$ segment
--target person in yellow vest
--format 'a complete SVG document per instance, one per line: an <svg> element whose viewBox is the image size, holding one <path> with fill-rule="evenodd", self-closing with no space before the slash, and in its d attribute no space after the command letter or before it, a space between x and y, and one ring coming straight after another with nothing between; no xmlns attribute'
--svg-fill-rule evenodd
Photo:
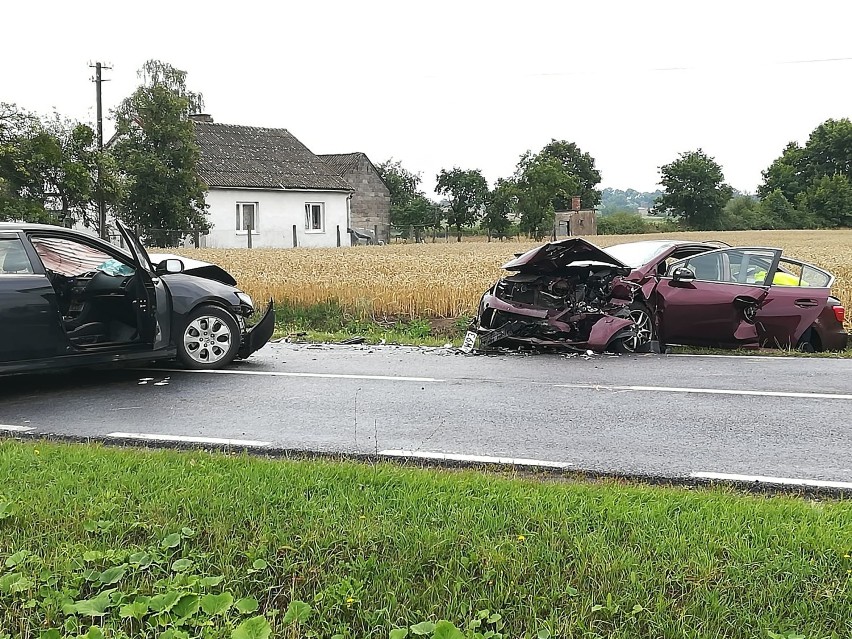
<svg viewBox="0 0 852 639"><path fill-rule="evenodd" d="M754 278L755 283L776 285L779 286L808 286L807 282L802 281L798 276L781 270L777 270L771 282L765 282L767 273L764 269L755 273Z"/></svg>

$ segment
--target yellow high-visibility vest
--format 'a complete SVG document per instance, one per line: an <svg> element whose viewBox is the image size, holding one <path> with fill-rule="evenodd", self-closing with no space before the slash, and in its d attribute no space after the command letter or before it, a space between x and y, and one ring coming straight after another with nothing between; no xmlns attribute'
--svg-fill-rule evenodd
<svg viewBox="0 0 852 639"><path fill-rule="evenodd" d="M801 281L799 277L795 275L781 271L776 271L772 282L766 283L769 284L783 286L808 286L807 282ZM755 282L759 282L763 283L766 278L767 272L765 271L760 271L755 274Z"/></svg>

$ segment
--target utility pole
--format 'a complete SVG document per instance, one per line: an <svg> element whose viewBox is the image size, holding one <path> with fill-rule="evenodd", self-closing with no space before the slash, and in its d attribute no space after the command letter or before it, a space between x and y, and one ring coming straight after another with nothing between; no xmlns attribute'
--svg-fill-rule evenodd
<svg viewBox="0 0 852 639"><path fill-rule="evenodd" d="M103 126L102 103L102 82L107 81L102 78L102 70L108 70L112 68L99 62L93 64L89 64L90 68L95 68L95 76L92 80L96 85L96 115L97 143L98 151L102 153L103 147ZM108 239L106 224L106 210L101 183L100 169L99 167L97 178L97 195L99 215L99 234L102 239Z"/></svg>

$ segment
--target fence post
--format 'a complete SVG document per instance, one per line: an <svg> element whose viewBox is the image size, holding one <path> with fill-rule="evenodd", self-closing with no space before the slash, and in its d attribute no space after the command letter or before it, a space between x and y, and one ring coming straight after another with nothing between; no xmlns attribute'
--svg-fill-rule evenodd
<svg viewBox="0 0 852 639"><path fill-rule="evenodd" d="M297 228L295 224L292 227L292 243L294 248L297 247Z"/></svg>
<svg viewBox="0 0 852 639"><path fill-rule="evenodd" d="M340 227L338 224L336 227L336 239L337 247L341 247L341 238Z"/></svg>
<svg viewBox="0 0 852 639"><path fill-rule="evenodd" d="M378 225L374 225L374 237L373 239L374 243L378 245L380 241L378 227L379 229Z"/></svg>
<svg viewBox="0 0 852 639"><path fill-rule="evenodd" d="M249 223L249 225L246 225L247 233L247 248L250 249L252 248L252 227Z"/></svg>

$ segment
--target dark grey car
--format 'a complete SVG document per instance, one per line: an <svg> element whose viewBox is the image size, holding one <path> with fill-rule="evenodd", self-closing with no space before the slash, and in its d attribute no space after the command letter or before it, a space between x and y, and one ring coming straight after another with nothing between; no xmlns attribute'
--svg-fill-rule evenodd
<svg viewBox="0 0 852 639"><path fill-rule="evenodd" d="M215 369L229 365L236 357L246 358L268 341L275 327L271 300L261 321L249 328L246 322L256 312L251 298L235 286L235 280L219 266L172 256L150 256L134 234L119 223L120 231L128 248L124 250L85 233L49 225L0 223L0 374L131 361L148 361L177 358L186 368Z"/></svg>

